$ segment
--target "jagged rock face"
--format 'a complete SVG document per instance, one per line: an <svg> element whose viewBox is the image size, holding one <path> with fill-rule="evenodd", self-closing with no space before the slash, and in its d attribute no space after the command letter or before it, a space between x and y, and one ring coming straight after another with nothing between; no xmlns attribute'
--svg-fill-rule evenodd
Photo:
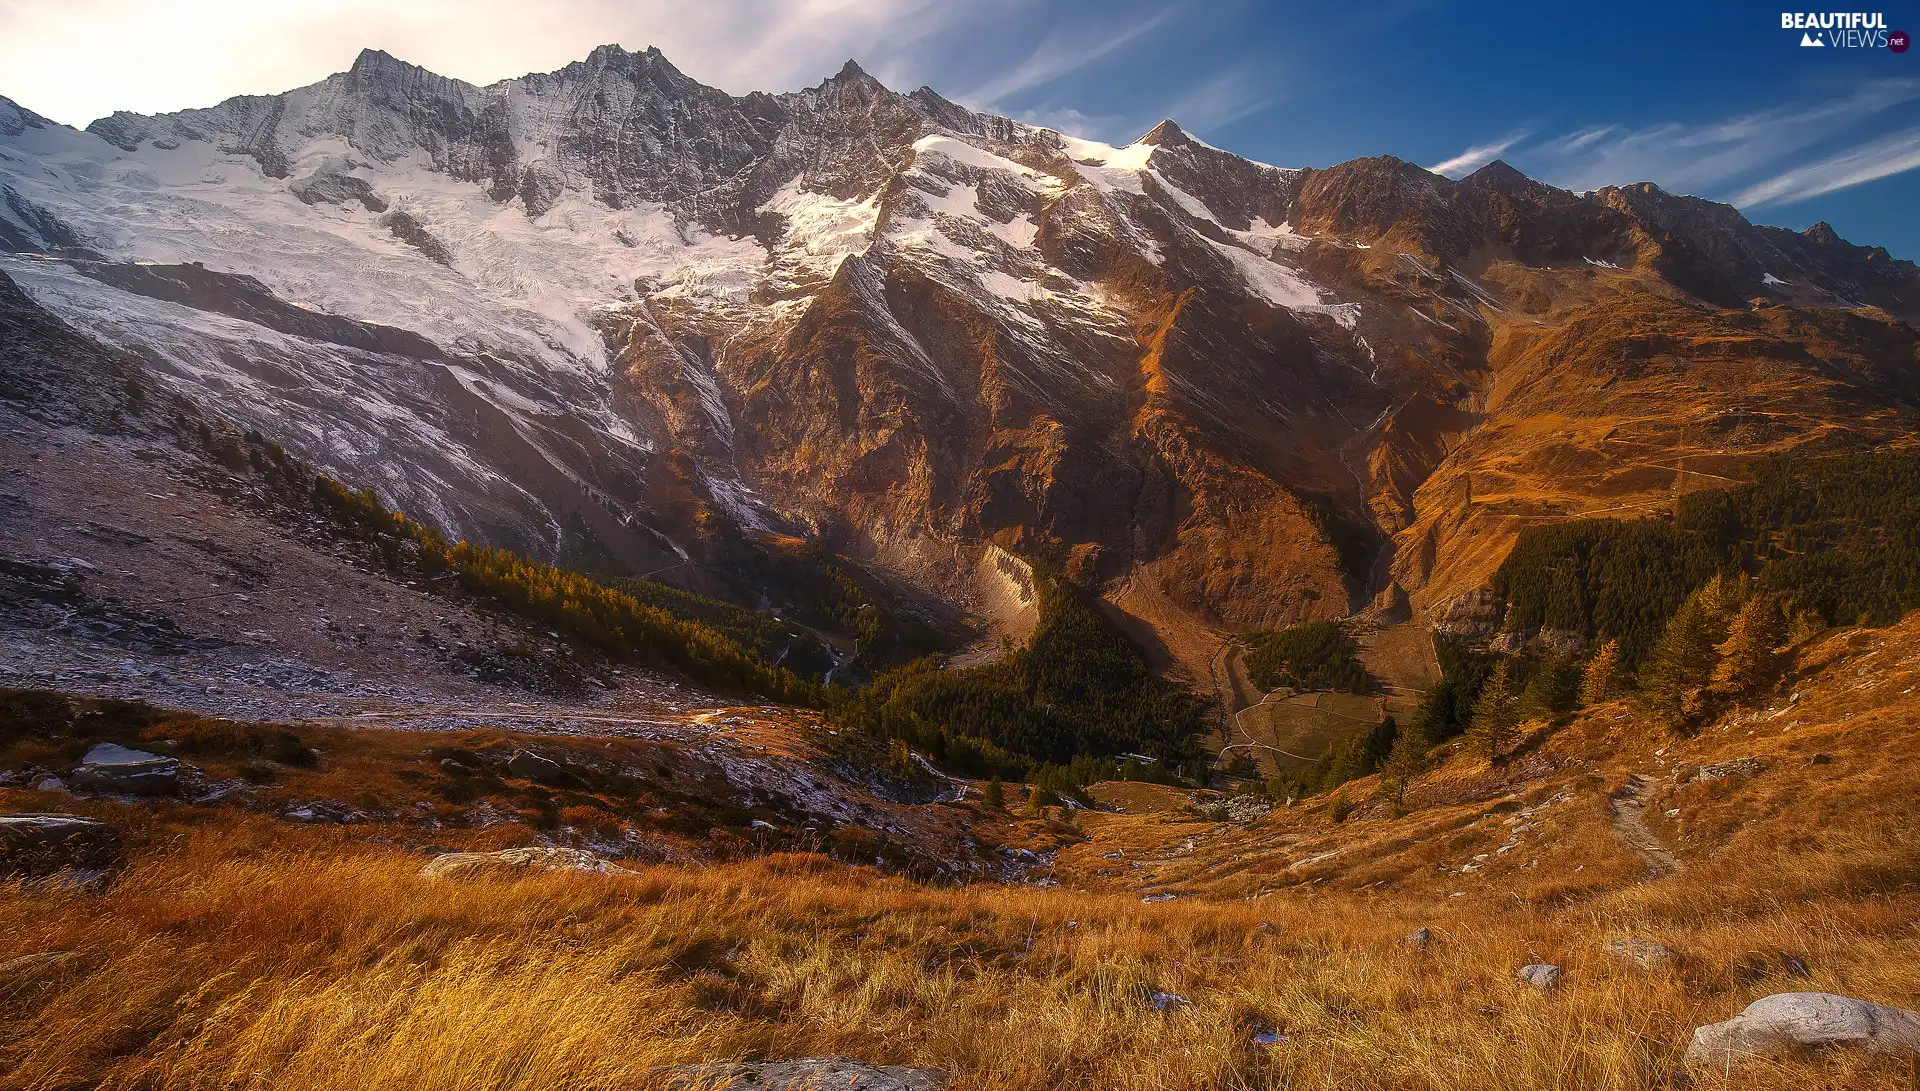
<svg viewBox="0 0 1920 1091"><path fill-rule="evenodd" d="M1818 226L1803 235L1749 225L1732 209L1638 185L1575 196L1496 163L1456 183L1387 157L1299 171L1257 164L1197 141L1170 121L1118 149L965 109L926 89L897 95L853 65L807 91L735 97L688 79L657 53L606 47L559 71L474 88L372 51L317 85L155 118L118 113L78 134L0 99L0 268L40 304L96 339L134 350L162 381L448 529L571 560L696 571L746 530L812 535L961 602L988 541L1091 580L1144 580L1207 627L1247 628L1343 614L1397 584L1430 620L1485 576L1522 524L1670 494L1677 475L1646 464L1707 453L1691 420L1718 419L1735 391L1746 423L1713 432L1716 466L1840 431L1858 434L1909 421L1920 273Z"/></svg>

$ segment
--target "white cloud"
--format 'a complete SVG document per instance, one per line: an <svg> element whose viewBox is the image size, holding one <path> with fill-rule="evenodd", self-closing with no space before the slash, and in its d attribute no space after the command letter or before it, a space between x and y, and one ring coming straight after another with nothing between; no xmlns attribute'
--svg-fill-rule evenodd
<svg viewBox="0 0 1920 1091"><path fill-rule="evenodd" d="M1920 98L1920 80L1903 78L1871 81L1845 95L1810 104L1769 109L1703 125L1669 122L1635 128L1618 125L1590 126L1528 147L1525 166L1548 181L1578 191L1645 180L1682 193L1723 194L1815 147L1835 139L1888 110Z"/></svg>
<svg viewBox="0 0 1920 1091"><path fill-rule="evenodd" d="M1248 67L1241 66L1225 70L1183 93L1164 111L1167 117L1200 134L1251 116L1273 105L1276 100L1275 87L1255 75Z"/></svg>
<svg viewBox="0 0 1920 1091"><path fill-rule="evenodd" d="M239 93L277 93L345 69L362 47L377 48L442 74L479 84L563 66L610 42L637 50L653 44L695 79L738 93L754 90L789 90L818 83L851 57L901 78L937 58L934 42L962 22L992 23L1018 0L948 4L927 0L556 0L535 6L515 0L314 0L300 4L229 0L0 0L0 93L56 120L79 125L117 109L156 112L211 104Z"/></svg>
<svg viewBox="0 0 1920 1091"><path fill-rule="evenodd" d="M1920 168L1920 129L1911 129L1811 164L1784 171L1753 185L1731 198L1733 203L1743 208L1802 200L1838 191L1893 175Z"/></svg>
<svg viewBox="0 0 1920 1091"><path fill-rule="evenodd" d="M1149 16L1134 21L1113 32L1088 40L1085 27L1076 25L1057 27L1046 35L1021 64L990 79L960 96L957 100L989 109L1004 99L1048 84L1112 54L1167 21L1174 9L1169 7Z"/></svg>
<svg viewBox="0 0 1920 1091"><path fill-rule="evenodd" d="M1427 168L1431 172L1454 178L1464 176L1490 163L1531 134L1527 132L1519 132L1502 139L1469 147L1458 155Z"/></svg>

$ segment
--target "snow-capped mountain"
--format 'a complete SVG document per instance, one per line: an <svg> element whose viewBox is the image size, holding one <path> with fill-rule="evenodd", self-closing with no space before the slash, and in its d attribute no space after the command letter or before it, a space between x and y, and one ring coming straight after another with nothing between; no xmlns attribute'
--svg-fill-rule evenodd
<svg viewBox="0 0 1920 1091"><path fill-rule="evenodd" d="M1510 541L1512 518L1565 517L1605 497L1672 488L1669 478L1612 482L1623 423L1633 399L1677 396L1626 375L1608 403L1545 409L1560 381L1540 356L1613 345L1622 360L1684 356L1706 342L1775 360L1766 338L1804 340L1811 321L1855 364L1808 367L1894 413L1907 390L1920 283L1913 266L1832 236L1753 227L1731 209L1641 185L1574 196L1496 164L1456 184L1390 158L1301 171L1257 164L1205 144L1170 122L1119 148L968 110L926 89L897 95L853 65L807 91L735 97L688 79L659 54L606 47L559 71L475 88L368 50L346 71L306 88L157 117L117 114L77 132L0 100L0 271L72 327L136 354L171 386L453 532L632 571L711 570L747 531L812 537L961 603L989 539L1052 566L1125 585L1115 596L1154 626L1257 626L1340 613L1395 584L1437 610L1499 560L1493 547L1449 577L1435 551L1453 536L1479 536L1490 483L1519 505L1485 529ZM1749 411L1805 398L1807 386L1740 390ZM1646 316L1630 330L1588 328L1628 312ZM1789 428L1795 438L1832 425L1824 416ZM1464 507L1450 481L1475 471ZM1569 424L1548 444L1543 414Z"/></svg>

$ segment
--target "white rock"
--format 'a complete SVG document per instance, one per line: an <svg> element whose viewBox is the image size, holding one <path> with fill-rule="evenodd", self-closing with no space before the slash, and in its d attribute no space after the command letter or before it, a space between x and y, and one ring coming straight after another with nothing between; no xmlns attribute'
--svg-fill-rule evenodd
<svg viewBox="0 0 1920 1091"><path fill-rule="evenodd" d="M1518 976L1529 985L1542 990L1554 990L1561 984L1562 969L1556 965L1540 963L1524 966L1518 971Z"/></svg>
<svg viewBox="0 0 1920 1091"><path fill-rule="evenodd" d="M1696 1028L1684 1059L1690 1065L1721 1066L1751 1057L1772 1056L1802 1048L1849 1046L1876 1053L1920 1053L1920 1013L1828 993L1798 992L1773 994L1757 1000L1733 1019Z"/></svg>

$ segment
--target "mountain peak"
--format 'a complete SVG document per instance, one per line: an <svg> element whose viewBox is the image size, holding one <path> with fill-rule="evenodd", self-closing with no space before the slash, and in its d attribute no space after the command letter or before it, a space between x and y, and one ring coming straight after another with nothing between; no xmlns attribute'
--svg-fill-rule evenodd
<svg viewBox="0 0 1920 1091"><path fill-rule="evenodd" d="M1139 144L1159 146L1172 146L1183 142L1187 138L1184 131L1173 119L1164 119L1135 142Z"/></svg>
<svg viewBox="0 0 1920 1091"><path fill-rule="evenodd" d="M833 78L835 81L866 80L874 79L856 61L849 58Z"/></svg>
<svg viewBox="0 0 1920 1091"><path fill-rule="evenodd" d="M53 123L47 119L3 96L0 96L0 136L14 136L29 128L43 128Z"/></svg>
<svg viewBox="0 0 1920 1091"><path fill-rule="evenodd" d="M368 47L361 50L348 70L351 73L358 74L390 67L413 67L382 50Z"/></svg>
<svg viewBox="0 0 1920 1091"><path fill-rule="evenodd" d="M1811 241L1821 244L1831 244L1842 241L1833 227L1827 221L1821 220L1808 228L1801 234Z"/></svg>

